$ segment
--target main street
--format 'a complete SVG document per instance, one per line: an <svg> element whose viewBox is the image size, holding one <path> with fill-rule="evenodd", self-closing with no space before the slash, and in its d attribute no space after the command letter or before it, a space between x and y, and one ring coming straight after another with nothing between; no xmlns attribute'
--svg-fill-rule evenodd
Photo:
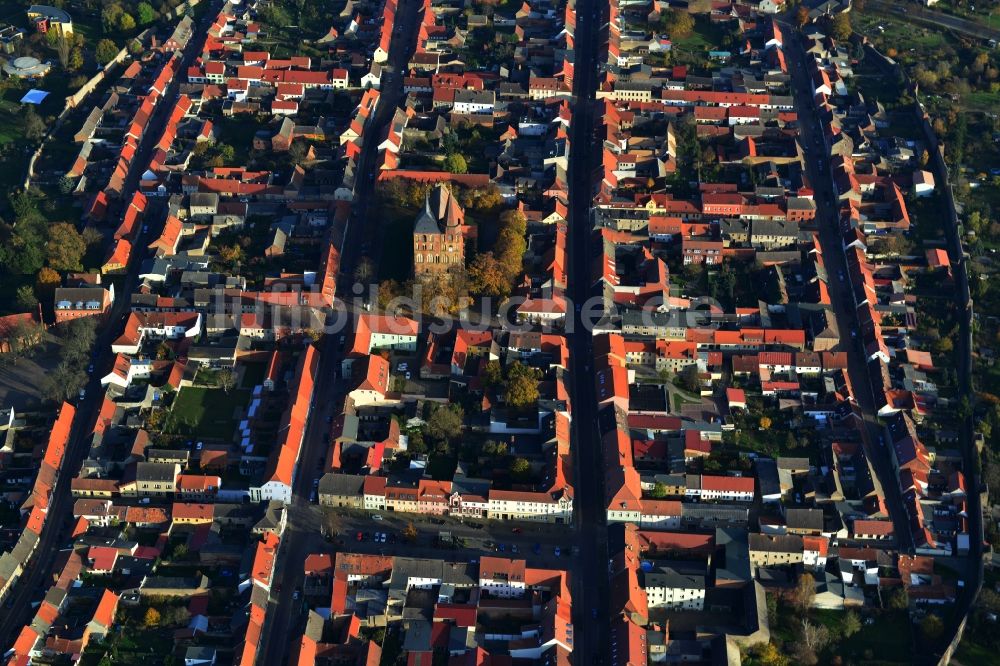
<svg viewBox="0 0 1000 666"><path fill-rule="evenodd" d="M119 335L130 305L128 295L134 292L138 284L138 272L146 252L136 251L122 282L116 285L118 295L103 326L98 331L94 348L94 370L86 386L86 398L78 403L69 443L60 471L54 486L46 520L32 562L19 579L3 614L3 649L11 646L21 628L30 620L33 613L32 601L39 601L50 583L49 574L62 539L66 538L72 515L71 479L76 475L89 449L92 434L102 402L102 390L99 379L114 361L110 343ZM138 187L139 178L149 163L154 149L178 97L181 74L174 77L154 111L132 163L133 167L126 178L121 200L127 204ZM191 39L182 53L177 71L183 74L200 53L206 32L222 4L214 1L197 24ZM133 246L144 249L149 235L141 226Z"/></svg>
<svg viewBox="0 0 1000 666"><path fill-rule="evenodd" d="M592 358L590 327L584 325L580 311L574 309L573 332L569 334L573 405L571 440L576 480L574 513L579 551L576 566L573 604L575 633L574 662L582 664L609 664L609 596L607 531L602 452L594 421L597 407L592 377L588 369ZM590 295L591 215L595 163L594 156L601 154L596 142L594 114L598 58L601 52L602 35L606 40L605 19L607 5L601 0L578 0L575 36L575 85L572 123L570 129L571 149L570 170L569 240L570 250L569 293L573 303L583 304Z"/></svg>
<svg viewBox="0 0 1000 666"><path fill-rule="evenodd" d="M864 425L861 431L865 452L873 466L892 520L898 548L905 553L913 553L913 539L887 442L883 443L883 428L876 417L875 402L867 362L860 339L854 338L854 332L859 330L854 304L853 292L840 232L838 197L832 181L829 154L817 112L810 78L806 68L807 57L798 38L784 49L791 73L796 107L800 124L800 135L807 168L817 205L816 225L828 277L827 285L841 338L840 350L848 353L848 373L854 390L858 413ZM798 35L790 25L782 24L785 35Z"/></svg>
<svg viewBox="0 0 1000 666"><path fill-rule="evenodd" d="M336 374L341 358L340 332L324 336L309 420L293 483L293 495L273 577L272 595L258 653L259 664L285 664L294 636L298 636L305 619L293 592L303 585L305 558L313 552L328 552L331 546L324 541L309 500L318 471L317 462L325 456L328 448L323 435L330 431L326 418L336 416L343 397ZM338 283L339 297L347 300L357 295L352 292L354 268L358 260L357 251L364 241L378 236L379 220L369 220L368 209L373 194L378 154L377 146L382 132L389 123L403 97L403 73L415 48L420 6L418 0L402 0L398 4L388 62L383 64L379 100L364 129L362 150L355 169L355 185L348 226L341 243L341 263Z"/></svg>

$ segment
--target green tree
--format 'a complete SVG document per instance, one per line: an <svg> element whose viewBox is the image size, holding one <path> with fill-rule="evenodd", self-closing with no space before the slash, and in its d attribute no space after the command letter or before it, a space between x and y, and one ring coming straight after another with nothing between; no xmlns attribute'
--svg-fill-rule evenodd
<svg viewBox="0 0 1000 666"><path fill-rule="evenodd" d="M29 107L22 117L24 135L29 139L36 140L44 136L47 128L44 121L32 107Z"/></svg>
<svg viewBox="0 0 1000 666"><path fill-rule="evenodd" d="M147 2L140 2L136 7L136 16L139 25L144 26L148 25L156 19L156 13L153 7Z"/></svg>
<svg viewBox="0 0 1000 666"><path fill-rule="evenodd" d="M464 416L461 406L455 404L450 404L446 406L438 406L430 416L425 427L426 434L435 439L448 441L456 439L461 435Z"/></svg>
<svg viewBox="0 0 1000 666"><path fill-rule="evenodd" d="M464 157L458 153L450 153L444 158L443 168L447 171L454 174L465 174L468 170L468 166Z"/></svg>
<svg viewBox="0 0 1000 666"><path fill-rule="evenodd" d="M112 61L120 50L112 40L106 38L100 40L95 47L95 58L100 65L105 65Z"/></svg>
<svg viewBox="0 0 1000 666"><path fill-rule="evenodd" d="M525 458L517 457L511 461L509 471L512 476L517 479L526 479L530 475L531 469L531 465Z"/></svg>
<svg viewBox="0 0 1000 666"><path fill-rule="evenodd" d="M120 18L123 13L122 7L116 3L111 3L104 6L101 12L102 29L105 34L110 34L114 33L120 22Z"/></svg>
<svg viewBox="0 0 1000 666"><path fill-rule="evenodd" d="M522 408L536 403L539 397L538 386L538 377L534 369L533 369L516 361L507 367L507 377L504 387L504 397L508 405L517 408Z"/></svg>
<svg viewBox="0 0 1000 666"><path fill-rule="evenodd" d="M903 610L909 608L909 601L908 594L905 588L899 587L891 590L886 596L886 604L890 609L899 610Z"/></svg>
<svg viewBox="0 0 1000 666"><path fill-rule="evenodd" d="M682 39L691 35L695 26L694 20L690 13L684 10L673 9L665 11L661 21L671 40L677 41Z"/></svg>
<svg viewBox="0 0 1000 666"><path fill-rule="evenodd" d="M422 432L417 430L408 433L407 452L412 455L419 456L427 453L427 446Z"/></svg>
<svg viewBox="0 0 1000 666"><path fill-rule="evenodd" d="M933 613L929 613L920 621L920 629L922 634L930 641L936 641L941 637L944 631L944 625L940 617Z"/></svg>
<svg viewBox="0 0 1000 666"><path fill-rule="evenodd" d="M496 387L503 383L503 370L498 360L491 360L486 363L482 376L482 382L485 387Z"/></svg>
<svg viewBox="0 0 1000 666"><path fill-rule="evenodd" d="M861 622L857 613L853 611L847 611L842 620L840 630L842 634L845 638L849 638L858 632L861 628Z"/></svg>
<svg viewBox="0 0 1000 666"><path fill-rule="evenodd" d="M118 20L118 27L121 32L130 32L136 28L136 21L129 13L122 13Z"/></svg>
<svg viewBox="0 0 1000 666"><path fill-rule="evenodd" d="M82 270L82 258L86 251L87 245L83 238L74 225L64 222L53 225L49 232L49 239L46 249L48 263L51 268L60 271L77 271Z"/></svg>
<svg viewBox="0 0 1000 666"><path fill-rule="evenodd" d="M849 15L846 13L839 13L833 19L831 27L832 36L838 41L846 41L851 35L853 31L851 24Z"/></svg>
<svg viewBox="0 0 1000 666"><path fill-rule="evenodd" d="M649 497L656 499L664 499L667 495L667 487L661 481L656 481L652 489L649 493Z"/></svg>
<svg viewBox="0 0 1000 666"><path fill-rule="evenodd" d="M78 47L74 47L69 53L67 61L67 67L71 70L75 71L81 69L84 64L84 57L82 48Z"/></svg>
<svg viewBox="0 0 1000 666"><path fill-rule="evenodd" d="M292 19L286 8L277 3L272 2L265 6L260 12L260 17L267 25L277 28L282 28L291 25Z"/></svg>
<svg viewBox="0 0 1000 666"><path fill-rule="evenodd" d="M20 312L26 312L36 310L38 306L38 301L31 285L20 285L15 292L15 305Z"/></svg>

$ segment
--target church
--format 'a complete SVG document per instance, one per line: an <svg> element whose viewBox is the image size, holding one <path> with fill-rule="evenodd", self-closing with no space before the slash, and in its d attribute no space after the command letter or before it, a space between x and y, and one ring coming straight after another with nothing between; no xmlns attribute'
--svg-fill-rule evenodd
<svg viewBox="0 0 1000 666"><path fill-rule="evenodd" d="M464 223L464 211L445 184L439 183L427 193L424 207L416 219L413 231L414 273L416 277L439 275L456 266L460 267L464 266L464 239L462 233L462 227Z"/></svg>

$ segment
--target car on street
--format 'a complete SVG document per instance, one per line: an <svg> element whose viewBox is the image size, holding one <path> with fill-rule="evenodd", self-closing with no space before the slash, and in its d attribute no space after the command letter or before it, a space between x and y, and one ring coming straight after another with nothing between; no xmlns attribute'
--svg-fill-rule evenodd
<svg viewBox="0 0 1000 666"><path fill-rule="evenodd" d="M556 557L560 557L561 555L561 551L560 547L556 546L554 549L554 554Z"/></svg>
<svg viewBox="0 0 1000 666"><path fill-rule="evenodd" d="M535 543L533 547L533 553L537 555L541 553L541 546L539 543Z"/></svg>
<svg viewBox="0 0 1000 666"><path fill-rule="evenodd" d="M513 544L511 549L513 554L517 554L519 553L519 549L517 545L518 544Z"/></svg>
<svg viewBox="0 0 1000 666"><path fill-rule="evenodd" d="M518 527L515 527L511 530L513 534L518 534L522 533L523 530L522 529Z"/></svg>
<svg viewBox="0 0 1000 666"><path fill-rule="evenodd" d="M356 535L356 541L360 542L363 541L364 536L362 531L358 531Z"/></svg>
<svg viewBox="0 0 1000 666"><path fill-rule="evenodd" d="M506 551L506 549L505 545L501 543L502 544L498 544L497 549L498 551L502 553Z"/></svg>

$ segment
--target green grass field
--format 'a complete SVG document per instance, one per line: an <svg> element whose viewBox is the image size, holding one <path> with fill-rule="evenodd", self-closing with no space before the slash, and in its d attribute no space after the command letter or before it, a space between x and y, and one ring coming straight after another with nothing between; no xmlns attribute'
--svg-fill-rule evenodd
<svg viewBox="0 0 1000 666"><path fill-rule="evenodd" d="M234 415L236 408L248 406L251 398L249 391L233 389L227 394L223 389L198 386L190 386L182 389L178 394L172 407L172 413L174 420L172 430L178 434L184 434L196 437L227 440L231 438L237 425Z"/></svg>

